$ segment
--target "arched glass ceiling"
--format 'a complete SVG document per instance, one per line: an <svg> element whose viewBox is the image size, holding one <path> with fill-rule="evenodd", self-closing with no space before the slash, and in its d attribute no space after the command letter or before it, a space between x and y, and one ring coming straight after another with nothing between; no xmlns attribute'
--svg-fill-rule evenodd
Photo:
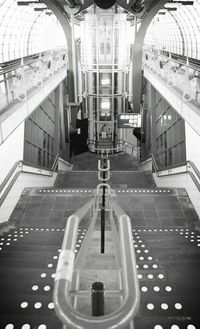
<svg viewBox="0 0 200 329"><path fill-rule="evenodd" d="M0 0L0 63L14 59L19 58L36 53L59 47L66 47L66 40L62 29L54 14L48 16L45 11L34 11L34 8L30 6L17 6L17 0Z"/></svg>
<svg viewBox="0 0 200 329"><path fill-rule="evenodd" d="M163 14L157 14L151 24L147 32L145 39L145 44L155 46L155 48L165 50L174 53L197 59L200 59L200 0L194 0L193 5L183 5L168 4L168 7L177 6L177 10L175 11L162 10L159 12Z"/></svg>

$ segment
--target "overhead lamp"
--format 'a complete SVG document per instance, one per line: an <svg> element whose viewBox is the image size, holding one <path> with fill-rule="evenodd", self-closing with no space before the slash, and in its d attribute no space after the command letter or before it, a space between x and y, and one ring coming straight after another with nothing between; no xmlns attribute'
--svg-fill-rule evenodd
<svg viewBox="0 0 200 329"><path fill-rule="evenodd" d="M101 109L104 110L109 110L110 108L110 102L105 100L102 100L101 105Z"/></svg>
<svg viewBox="0 0 200 329"><path fill-rule="evenodd" d="M181 4L173 2L168 2L170 3L166 3L164 6L164 8L176 8L180 6Z"/></svg>
<svg viewBox="0 0 200 329"><path fill-rule="evenodd" d="M101 80L101 84L104 86L106 86L110 85L110 79L109 78L105 78Z"/></svg>
<svg viewBox="0 0 200 329"><path fill-rule="evenodd" d="M33 8L35 9L33 10L38 12L39 11L43 11L49 8L45 7L43 8Z"/></svg>
<svg viewBox="0 0 200 329"><path fill-rule="evenodd" d="M177 7L165 7L164 5L164 8L168 11L176 11L177 9Z"/></svg>
<svg viewBox="0 0 200 329"><path fill-rule="evenodd" d="M175 3L185 5L193 5L194 3L194 1L178 1L180 0L176 1L176 0L172 2Z"/></svg>
<svg viewBox="0 0 200 329"><path fill-rule="evenodd" d="M39 1L17 1L17 5L20 6L27 6L31 4L39 4Z"/></svg>
<svg viewBox="0 0 200 329"><path fill-rule="evenodd" d="M99 7L103 9L108 9L112 7L116 2L116 0L106 0L108 1L102 0L94 0L95 4Z"/></svg>

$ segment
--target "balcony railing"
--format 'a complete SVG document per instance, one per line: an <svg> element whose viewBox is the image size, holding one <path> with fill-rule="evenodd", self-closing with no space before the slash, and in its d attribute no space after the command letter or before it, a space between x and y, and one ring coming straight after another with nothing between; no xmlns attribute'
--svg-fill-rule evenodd
<svg viewBox="0 0 200 329"><path fill-rule="evenodd" d="M176 89L182 96L183 101L186 102L193 101L199 104L200 102L200 71L199 64L195 64L185 57L177 55L176 57L172 54L168 54L157 51L144 50L144 58L143 60L144 68L150 71L163 81L167 83L168 87Z"/></svg>
<svg viewBox="0 0 200 329"><path fill-rule="evenodd" d="M55 74L64 68L67 68L68 60L67 53L67 49L58 49L54 50L48 51L42 53L36 54L4 63L0 63L0 113L5 110L9 105L19 101L23 102L26 101L27 97L30 92L36 88L41 88L46 80L53 78Z"/></svg>

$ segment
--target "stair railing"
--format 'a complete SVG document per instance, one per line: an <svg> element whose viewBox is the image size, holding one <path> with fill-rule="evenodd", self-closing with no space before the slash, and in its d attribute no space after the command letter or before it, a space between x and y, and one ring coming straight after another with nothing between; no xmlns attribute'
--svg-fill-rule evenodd
<svg viewBox="0 0 200 329"><path fill-rule="evenodd" d="M120 261L122 277L123 290L116 292L122 296L122 302L118 309L109 314L100 316L89 316L81 313L72 305L71 296L76 296L76 291L71 291L72 282L76 288L79 284L74 283L73 273L77 280L79 279L76 269L80 269L77 259L83 262L84 252L86 252L87 248L82 251L82 246L80 250L81 258L78 255L75 262L75 248L79 223L84 217L90 209L93 209L95 202L95 197L68 218L61 252L59 258L56 274L54 292L54 301L56 314L67 328L74 329L124 329L124 327L131 324L139 309L140 297L139 287L137 275L136 262L133 244L132 232L130 220L129 218L115 200L111 199L112 212L114 213L118 221L118 234L120 249L118 245L117 248L120 254ZM98 185L96 194L101 193L103 184L107 186L108 193L111 192L110 187L108 184L103 183ZM91 230L94 228L94 221L92 218L91 224L93 228L89 227L89 233L91 239ZM83 243L87 245L87 241L85 239Z"/></svg>
<svg viewBox="0 0 200 329"><path fill-rule="evenodd" d="M26 172L34 174L42 174L42 171L47 171L51 174L44 174L42 175L52 176L56 170L57 168L59 158L59 154L56 154L56 156L53 164L51 168L49 169L42 168L38 167L34 167L30 165L25 163L24 161L20 160L14 163L13 167L11 169L3 181L0 186L0 206L2 205L8 194L12 188L14 184L19 176L21 172L26 173ZM35 168L41 170L41 172L39 173L34 172L31 170L27 170L27 168ZM27 167L26 169L24 168Z"/></svg>
<svg viewBox="0 0 200 329"><path fill-rule="evenodd" d="M159 169L154 156L155 155L151 154L153 168L155 172L157 177L162 177L172 175L177 175L185 173L188 173L192 179L198 190L200 193L200 172L194 163L194 162L189 160L177 165L172 166L174 167L168 168Z"/></svg>

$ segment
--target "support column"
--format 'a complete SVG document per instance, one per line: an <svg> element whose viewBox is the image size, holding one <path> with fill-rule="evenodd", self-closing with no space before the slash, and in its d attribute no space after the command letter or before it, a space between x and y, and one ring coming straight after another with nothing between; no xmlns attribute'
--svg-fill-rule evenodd
<svg viewBox="0 0 200 329"><path fill-rule="evenodd" d="M74 15L72 12L71 17L71 32L72 50L72 65L74 81L74 102L77 103L78 101L78 96L77 79L77 61L76 46L75 42L74 27Z"/></svg>
<svg viewBox="0 0 200 329"><path fill-rule="evenodd" d="M59 106L60 125L60 142L63 153L66 149L66 144L65 127L64 113L63 98L63 87L62 83L61 83L58 88Z"/></svg>
<svg viewBox="0 0 200 329"><path fill-rule="evenodd" d="M54 133L55 139L55 154L59 153L60 147L60 140L59 123L59 86L58 86L55 91L55 126L54 130L55 129Z"/></svg>
<svg viewBox="0 0 200 329"><path fill-rule="evenodd" d="M164 5L168 1L166 0L160 0L152 7L146 15L142 22L138 31L136 34L135 39L133 50L133 98L134 112L139 113L140 111L140 103L142 87L142 67L143 45L146 32L153 18L157 13Z"/></svg>
<svg viewBox="0 0 200 329"><path fill-rule="evenodd" d="M67 41L68 53L68 65L69 69L68 76L68 87L69 101L71 102L75 102L74 83L74 78L73 61L77 58L73 58L72 45L72 35L71 28L68 17L64 9L55 4L52 0L43 0L43 3L47 5L48 8L52 11L59 21L62 27Z"/></svg>

